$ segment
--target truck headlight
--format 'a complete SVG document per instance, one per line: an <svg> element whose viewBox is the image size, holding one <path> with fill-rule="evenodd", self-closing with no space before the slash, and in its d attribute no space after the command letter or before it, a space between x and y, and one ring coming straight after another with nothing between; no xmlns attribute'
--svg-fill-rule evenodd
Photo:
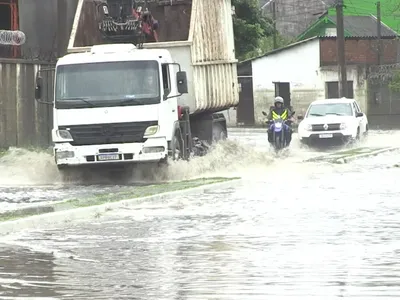
<svg viewBox="0 0 400 300"><path fill-rule="evenodd" d="M75 155L74 151L68 151L56 150L55 152L56 160L71 158L73 158Z"/></svg>
<svg viewBox="0 0 400 300"><path fill-rule="evenodd" d="M58 137L60 137L62 139L66 140L70 140L72 141L73 139L69 131L67 130L57 130L56 132Z"/></svg>
<svg viewBox="0 0 400 300"><path fill-rule="evenodd" d="M153 135L157 133L159 129L159 126L157 125L152 125L154 126L149 126L145 131L144 136L149 136Z"/></svg>
<svg viewBox="0 0 400 300"><path fill-rule="evenodd" d="M343 130L347 128L347 124L345 123L341 123L340 125L340 129Z"/></svg>

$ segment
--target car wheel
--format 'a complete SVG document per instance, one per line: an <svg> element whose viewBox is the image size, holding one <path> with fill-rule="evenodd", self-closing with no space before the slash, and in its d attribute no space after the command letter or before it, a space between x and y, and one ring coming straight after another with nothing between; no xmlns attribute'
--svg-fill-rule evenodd
<svg viewBox="0 0 400 300"><path fill-rule="evenodd" d="M363 134L364 137L367 137L369 132L369 128L367 123L365 131Z"/></svg>
<svg viewBox="0 0 400 300"><path fill-rule="evenodd" d="M357 130L356 136L357 137L353 138L353 142L358 142L360 139L360 127L358 127Z"/></svg>

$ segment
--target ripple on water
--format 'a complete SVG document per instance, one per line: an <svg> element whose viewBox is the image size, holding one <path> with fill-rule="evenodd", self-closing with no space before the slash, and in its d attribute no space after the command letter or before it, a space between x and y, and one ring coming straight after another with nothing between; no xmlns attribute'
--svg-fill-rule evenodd
<svg viewBox="0 0 400 300"><path fill-rule="evenodd" d="M6 249L2 257L12 257L5 267L0 264L0 296L19 295L9 281L2 283L6 278L36 282L35 275L43 277L42 292L34 292L43 296L47 292L52 297L79 299L216 299L279 299L291 296L296 299L334 299L344 297L362 299L382 298L391 299L400 297L400 263L398 259L400 252L400 238L398 221L400 217L399 188L397 182L400 170L374 167L382 164L377 156L366 170L361 163L336 166L305 165L290 168L291 164L274 164L268 169L251 169L247 172L246 181L232 188L149 203L141 203L131 209L109 212L84 224L71 225L53 230L24 232L2 241L20 246ZM17 287L27 293L30 287Z"/></svg>

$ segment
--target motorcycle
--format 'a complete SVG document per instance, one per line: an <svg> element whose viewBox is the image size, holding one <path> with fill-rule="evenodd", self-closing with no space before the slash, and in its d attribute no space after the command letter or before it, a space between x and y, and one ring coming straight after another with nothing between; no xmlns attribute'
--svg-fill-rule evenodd
<svg viewBox="0 0 400 300"><path fill-rule="evenodd" d="M277 152L287 147L286 137L285 135L288 130L290 130L290 125L294 122L290 119L294 116L295 112L292 112L292 113L288 119L284 120L280 118L266 122L269 126L269 128L272 132L273 136L272 140L274 141L271 144L275 150ZM266 112L262 111L263 116L267 116Z"/></svg>

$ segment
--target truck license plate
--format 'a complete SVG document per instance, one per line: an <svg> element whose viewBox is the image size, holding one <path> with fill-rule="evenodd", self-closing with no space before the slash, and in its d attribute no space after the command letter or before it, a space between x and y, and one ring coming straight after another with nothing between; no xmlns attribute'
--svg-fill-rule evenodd
<svg viewBox="0 0 400 300"><path fill-rule="evenodd" d="M101 161L120 160L119 159L119 154L102 154L98 155L98 160Z"/></svg>
<svg viewBox="0 0 400 300"><path fill-rule="evenodd" d="M320 133L319 138L332 138L333 136L333 134L321 134Z"/></svg>

